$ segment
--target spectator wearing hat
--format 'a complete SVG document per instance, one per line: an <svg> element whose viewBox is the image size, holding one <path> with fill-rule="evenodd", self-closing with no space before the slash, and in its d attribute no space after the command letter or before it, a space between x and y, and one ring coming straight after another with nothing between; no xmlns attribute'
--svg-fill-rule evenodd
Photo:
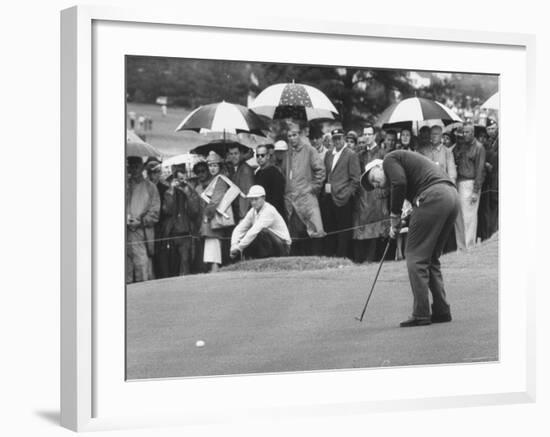
<svg viewBox="0 0 550 437"><path fill-rule="evenodd" d="M321 128L317 125L312 125L309 129L308 137L312 146L316 149L322 162L324 162L325 157L328 150L325 146L323 142L323 133Z"/></svg>
<svg viewBox="0 0 550 437"><path fill-rule="evenodd" d="M281 216L286 219L285 203L284 199L285 185L285 178L279 169L270 163L267 146L261 145L256 148L256 159L259 166L255 171L254 180L255 185L260 185L266 190L266 201L275 207Z"/></svg>
<svg viewBox="0 0 550 437"><path fill-rule="evenodd" d="M149 258L154 254L154 241L155 237L154 226L158 222L160 210L160 200L158 191L155 185L143 177L143 162L141 157L127 157L127 168L128 176L126 200L126 210L127 214L126 231L127 242L126 253L126 283L146 281L152 278Z"/></svg>
<svg viewBox="0 0 550 437"><path fill-rule="evenodd" d="M466 122L463 127L463 136L462 141L459 141L453 152L457 168L457 185L460 202L460 213L457 218L455 229L458 250L467 250L474 246L476 242L477 228L477 216L479 204L479 199L483 183L485 164L485 148L474 138L474 125L470 122Z"/></svg>
<svg viewBox="0 0 550 437"><path fill-rule="evenodd" d="M200 214L200 209L199 198L196 192L188 183L186 179L186 173L184 169L178 168L170 183L170 187L165 191L163 200L162 211L164 216L162 222L162 232L161 237L167 241L170 246L174 248L173 256L163 262L163 268L165 272L165 277L172 276L181 276L190 274L193 260L193 239L195 228L195 223Z"/></svg>
<svg viewBox="0 0 550 437"><path fill-rule="evenodd" d="M334 129L331 133L334 150L326 155L325 162L326 179L322 199L323 222L325 226L325 231L329 233L325 241L325 255L330 256L344 257L348 256L348 248L352 235L352 203L353 197L359 185L360 167L358 156L349 148L349 143L344 141L344 133L342 129Z"/></svg>
<svg viewBox="0 0 550 437"><path fill-rule="evenodd" d="M356 152L358 139L358 136L356 132L352 130L351 130L346 133L345 137L345 141L346 147L350 150L354 152Z"/></svg>
<svg viewBox="0 0 550 437"><path fill-rule="evenodd" d="M304 255L322 254L322 239L325 235L319 205L318 198L325 179L325 167L314 147L309 142L305 135L306 123L301 121L291 121L288 124L287 139L290 146L288 164L286 171L285 201L287 210L290 235L294 238L300 239L293 246L295 254Z"/></svg>
<svg viewBox="0 0 550 437"><path fill-rule="evenodd" d="M409 226L406 251L407 269L413 295L413 309L411 318L400 323L400 327L411 327L451 321L452 317L443 282L439 259L444 245L457 217L459 205L456 187L442 169L420 154L404 150L400 150L389 153L381 160L375 160L368 164L361 178L361 184L367 190L372 190L378 187L386 187L390 189L391 220L389 236L394 239L400 230L402 207L406 198L413 206ZM430 310L429 295L431 291L433 303Z"/></svg>
<svg viewBox="0 0 550 437"><path fill-rule="evenodd" d="M353 230L353 255L354 261L359 263L376 261L383 244L382 238L387 234L389 213L388 204L389 190L385 188L378 188L369 192L361 187L356 192L353 202L352 222ZM366 148L359 153L360 168L364 169L366 165L376 159L383 159L385 152L375 141L375 131L373 125L367 125L363 131L364 136L366 140Z"/></svg>
<svg viewBox="0 0 550 437"><path fill-rule="evenodd" d="M232 227L235 225L233 211L231 204L241 193L240 189L226 176L222 172L222 158L216 153L211 151L207 158L208 167L211 178L199 186L200 196L203 201L203 212L202 223L200 233L204 239L203 260L207 267L210 267L210 272L216 272L222 263L222 240L228 236ZM208 182L205 188L201 187Z"/></svg>
<svg viewBox="0 0 550 437"><path fill-rule="evenodd" d="M498 190L499 186L498 175L498 123L494 118L490 117L486 121L487 140L485 146L486 153L485 168L485 176L481 192L478 214L478 236L481 240L485 240L494 234L498 229Z"/></svg>
<svg viewBox="0 0 550 437"><path fill-rule="evenodd" d="M254 183L254 172L252 168L245 160L239 146L235 145L229 147L228 151L229 169L229 176L232 182L239 187L242 193L247 193L250 188ZM247 198L242 196L237 199L233 205L233 210L236 223L245 216L250 206Z"/></svg>
<svg viewBox="0 0 550 437"><path fill-rule="evenodd" d="M247 258L257 258L278 257L288 255L290 251L291 239L288 229L284 220L275 207L266 201L266 193L263 187L259 185L253 185L248 192L247 197L250 201L252 206L245 216L234 229L231 238L231 244L230 257L234 258L241 254Z"/></svg>

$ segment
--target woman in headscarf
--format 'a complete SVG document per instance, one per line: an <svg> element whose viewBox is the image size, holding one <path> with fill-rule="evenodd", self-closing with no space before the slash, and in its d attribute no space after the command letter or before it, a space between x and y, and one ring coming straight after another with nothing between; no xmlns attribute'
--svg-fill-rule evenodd
<svg viewBox="0 0 550 437"><path fill-rule="evenodd" d="M210 272L216 272L222 263L222 240L229 237L230 233L230 228L235 225L231 204L234 199L242 193L239 189L222 171L222 158L216 153L211 151L206 160L208 167L209 177L199 182L196 189L204 203L200 235L204 238L203 260L206 265L210 267Z"/></svg>

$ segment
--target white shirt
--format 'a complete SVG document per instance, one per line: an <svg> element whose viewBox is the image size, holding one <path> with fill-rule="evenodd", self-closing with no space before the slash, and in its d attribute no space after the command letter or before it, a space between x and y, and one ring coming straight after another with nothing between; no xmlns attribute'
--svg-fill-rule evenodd
<svg viewBox="0 0 550 437"><path fill-rule="evenodd" d="M333 150L333 160L332 164L331 171L334 169L336 164L340 157L342 152L347 146L348 145L344 145L340 151L336 151L336 149Z"/></svg>
<svg viewBox="0 0 550 437"><path fill-rule="evenodd" d="M242 251L251 244L259 233L264 229L268 229L283 240L290 246L291 240L289 232L285 222L274 206L266 202L258 212L255 208L251 208L235 228L232 234L231 241L231 249L237 249Z"/></svg>

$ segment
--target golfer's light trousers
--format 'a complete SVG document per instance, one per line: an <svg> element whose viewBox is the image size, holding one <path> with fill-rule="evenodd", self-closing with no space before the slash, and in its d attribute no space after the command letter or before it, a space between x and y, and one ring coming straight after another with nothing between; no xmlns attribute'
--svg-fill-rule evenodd
<svg viewBox="0 0 550 437"><path fill-rule="evenodd" d="M414 299L413 306L413 317L417 319L430 319L429 290L433 298L433 314L446 314L450 312L450 308L446 298L440 266L439 258L455 222L459 209L458 194L454 186L444 183L439 183L428 188L421 193L411 215L406 247L406 258L409 277Z"/></svg>

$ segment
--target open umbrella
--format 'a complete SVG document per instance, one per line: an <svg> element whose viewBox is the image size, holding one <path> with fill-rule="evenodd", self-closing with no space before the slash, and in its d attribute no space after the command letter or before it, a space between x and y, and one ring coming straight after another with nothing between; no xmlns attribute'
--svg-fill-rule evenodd
<svg viewBox="0 0 550 437"><path fill-rule="evenodd" d="M462 121L460 117L450 109L438 102L429 99L413 97L395 103L388 107L378 118L376 124L377 126L392 125L397 125L400 123L414 122L419 123L425 121L434 121L439 120L445 125Z"/></svg>
<svg viewBox="0 0 550 437"><path fill-rule="evenodd" d="M497 92L489 98L486 102L485 101L481 107L482 108L489 109L498 111L500 107L500 99L499 92Z"/></svg>
<svg viewBox="0 0 550 437"><path fill-rule="evenodd" d="M262 91L248 107L257 113L272 119L296 118L310 121L316 119L329 119L333 120L338 113L337 109L323 92L311 86L292 82L272 85Z"/></svg>
<svg viewBox="0 0 550 437"><path fill-rule="evenodd" d="M251 148L239 142L221 139L217 139L196 147L190 150L190 154L191 153L199 155L206 156L212 151L216 152L220 156L225 156L228 151L230 147L238 147L243 153L249 150Z"/></svg>
<svg viewBox="0 0 550 437"><path fill-rule="evenodd" d="M161 158L162 154L153 146L149 144L144 141L133 131L127 129L126 142L126 156L151 157Z"/></svg>
<svg viewBox="0 0 550 437"><path fill-rule="evenodd" d="M245 132L263 136L265 136L264 130L269 129L260 117L252 111L241 105L229 103L222 101L222 102L201 106L190 113L177 127L175 132L189 130L197 132L218 132L223 134L230 133L236 134Z"/></svg>

